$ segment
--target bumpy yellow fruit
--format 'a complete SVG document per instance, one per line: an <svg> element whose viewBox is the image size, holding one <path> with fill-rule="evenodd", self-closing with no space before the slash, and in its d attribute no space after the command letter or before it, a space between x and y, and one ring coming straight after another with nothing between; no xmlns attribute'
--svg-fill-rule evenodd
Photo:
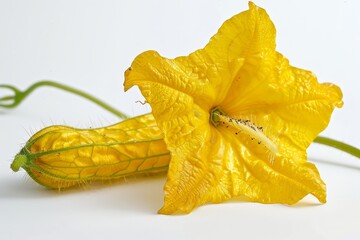
<svg viewBox="0 0 360 240"><path fill-rule="evenodd" d="M60 189L83 184L87 182L112 180L126 176L137 174L154 173L167 171L170 158L169 152L163 140L163 136L152 115L148 114L127 120L108 127L92 129L79 129L63 126L53 126L42 129L31 137L15 159L11 166L14 171L18 171L20 167L26 170L29 175L38 183L47 187L52 188Z"/></svg>

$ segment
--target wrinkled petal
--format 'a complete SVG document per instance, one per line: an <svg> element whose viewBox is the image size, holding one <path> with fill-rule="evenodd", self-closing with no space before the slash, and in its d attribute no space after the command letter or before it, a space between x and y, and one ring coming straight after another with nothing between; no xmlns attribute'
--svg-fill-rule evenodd
<svg viewBox="0 0 360 240"><path fill-rule="evenodd" d="M171 153L171 160L169 165L168 178L165 187L165 201L164 206L160 212L168 214L180 211L185 212L189 212L195 207L206 202L206 199L201 199L202 195L208 191L214 183L210 181L209 172L205 171L208 163L206 158L208 153L209 145L208 146L209 139L210 125L203 122L208 123L209 113L205 111L195 104L192 97L170 86L166 86L157 82L158 78L149 78L147 81L137 82L146 100L152 107L154 116L160 129L164 131L164 139L168 149ZM132 81L130 77L125 81ZM138 70L133 67L133 71Z"/></svg>
<svg viewBox="0 0 360 240"><path fill-rule="evenodd" d="M167 181L165 187L165 198L164 205L159 212L163 214L188 213L198 206L208 203L219 203L230 199L234 197L245 196L254 201L265 203L273 203L294 204L310 193L318 198L321 203L326 202L326 188L315 166L309 162L297 163L285 157L272 162L262 160L270 157L266 154L258 155L251 151L231 132L220 134L215 128L211 127L210 131L193 133L187 144L175 149L181 149L181 154L173 155L170 166ZM198 137L203 138L201 142L191 140Z"/></svg>
<svg viewBox="0 0 360 240"><path fill-rule="evenodd" d="M130 81L125 81L125 90L136 84L140 81L145 81L149 79L157 79L158 83L168 86L190 95L198 105L205 109L209 109L219 104L226 96L232 83L232 79L235 79L245 60L248 55L261 55L261 52L275 50L275 28L265 10L259 8L252 3L249 4L250 9L235 16L228 20L222 25L217 34L213 36L208 44L202 49L196 51L188 56L171 59L164 58L154 51L147 51L136 57L131 66L125 74ZM136 68L136 72L131 70Z"/></svg>
<svg viewBox="0 0 360 240"><path fill-rule="evenodd" d="M221 202L236 196L244 195L254 201L265 203L277 203L294 204L308 194L314 195L321 202L326 202L326 188L314 164L306 162L306 149L320 131L327 126L333 109L342 105L342 94L339 88L330 84L320 84L311 72L292 67L284 57L275 51L275 28L265 11L250 3L250 9L233 17L224 23L218 32L204 49L198 50L186 57L179 57L173 60L164 58L154 51L150 51L140 54L125 73L125 90L137 84L150 105L159 128L163 131L166 143L171 155L168 177L165 187L165 201L160 213L169 214L180 212L189 213L197 206L211 202ZM254 129L261 129L266 137L276 145L278 151L272 152L256 139L223 123L217 125L210 122L211 110L216 107L234 119L241 119L252 122Z"/></svg>
<svg viewBox="0 0 360 240"><path fill-rule="evenodd" d="M308 71L290 66L287 59L277 52L267 54L267 55L261 58L254 58L252 64L246 63L243 67L238 79L234 83L228 96L221 106L228 114L241 118L250 119L258 125L264 128L266 134L276 142L280 151L285 155L297 161L306 161L306 155L305 150L320 132L324 130L327 126L334 108L342 106L342 93L339 87L330 83L319 84L314 74Z"/></svg>
<svg viewBox="0 0 360 240"><path fill-rule="evenodd" d="M280 155L273 159L270 153L263 150L262 146L253 141L241 137L226 129L219 129L222 133L223 139L225 139L222 144L224 159L226 163L227 172L230 174L233 196L240 196L244 195L254 201L265 203L274 203L293 204L297 202L307 195L312 194L322 203L326 202L326 187L323 181L322 181L316 168L313 164L306 162L297 162L285 155ZM254 145L249 147L249 144Z"/></svg>

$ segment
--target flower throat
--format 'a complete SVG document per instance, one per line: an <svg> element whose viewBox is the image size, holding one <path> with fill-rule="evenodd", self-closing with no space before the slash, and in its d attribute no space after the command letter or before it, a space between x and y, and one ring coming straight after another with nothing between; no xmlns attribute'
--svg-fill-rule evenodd
<svg viewBox="0 0 360 240"><path fill-rule="evenodd" d="M278 153L278 149L274 142L265 135L263 131L263 127L255 125L251 120L240 119L229 117L228 115L218 108L214 108L211 112L210 120L213 125L217 127L221 124L227 127L230 127L236 130L235 135L242 133L248 134L251 140L255 140L269 150L272 154L276 155Z"/></svg>

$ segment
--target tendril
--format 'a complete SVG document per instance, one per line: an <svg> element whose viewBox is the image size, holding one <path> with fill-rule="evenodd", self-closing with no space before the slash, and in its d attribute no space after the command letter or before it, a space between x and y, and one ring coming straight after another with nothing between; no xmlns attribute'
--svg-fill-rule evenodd
<svg viewBox="0 0 360 240"><path fill-rule="evenodd" d="M28 87L24 92L15 87L11 85L1 84L0 89L7 89L12 91L14 95L5 96L0 98L0 107L11 109L17 107L25 98L38 88L45 86L57 88L67 92L69 92L89 100L94 103L108 111L121 118L121 119L125 119L129 118L127 115L119 111L107 104L97 98L82 91L62 84L52 81L40 81Z"/></svg>

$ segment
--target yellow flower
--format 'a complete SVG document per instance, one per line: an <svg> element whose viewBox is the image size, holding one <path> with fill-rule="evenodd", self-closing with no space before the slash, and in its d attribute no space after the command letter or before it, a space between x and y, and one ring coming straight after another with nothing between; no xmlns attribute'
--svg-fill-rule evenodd
<svg viewBox="0 0 360 240"><path fill-rule="evenodd" d="M203 49L198 50L188 56L169 59L162 57L155 51L148 51L138 55L125 74L125 90L137 84L147 101L151 105L153 114L160 128L164 134L167 147L171 153L171 158L165 190L165 202L159 212L164 214L189 213L196 207L208 203L220 203L233 197L246 195L251 201L266 203L294 204L308 194L312 194L322 203L326 202L326 188L315 166L307 161L306 149L318 134L327 127L333 108L342 106L342 93L338 87L330 83L319 84L316 78L311 72L290 66L288 60L275 50L275 28L265 10L250 2L248 11L243 12L226 21Z"/></svg>

